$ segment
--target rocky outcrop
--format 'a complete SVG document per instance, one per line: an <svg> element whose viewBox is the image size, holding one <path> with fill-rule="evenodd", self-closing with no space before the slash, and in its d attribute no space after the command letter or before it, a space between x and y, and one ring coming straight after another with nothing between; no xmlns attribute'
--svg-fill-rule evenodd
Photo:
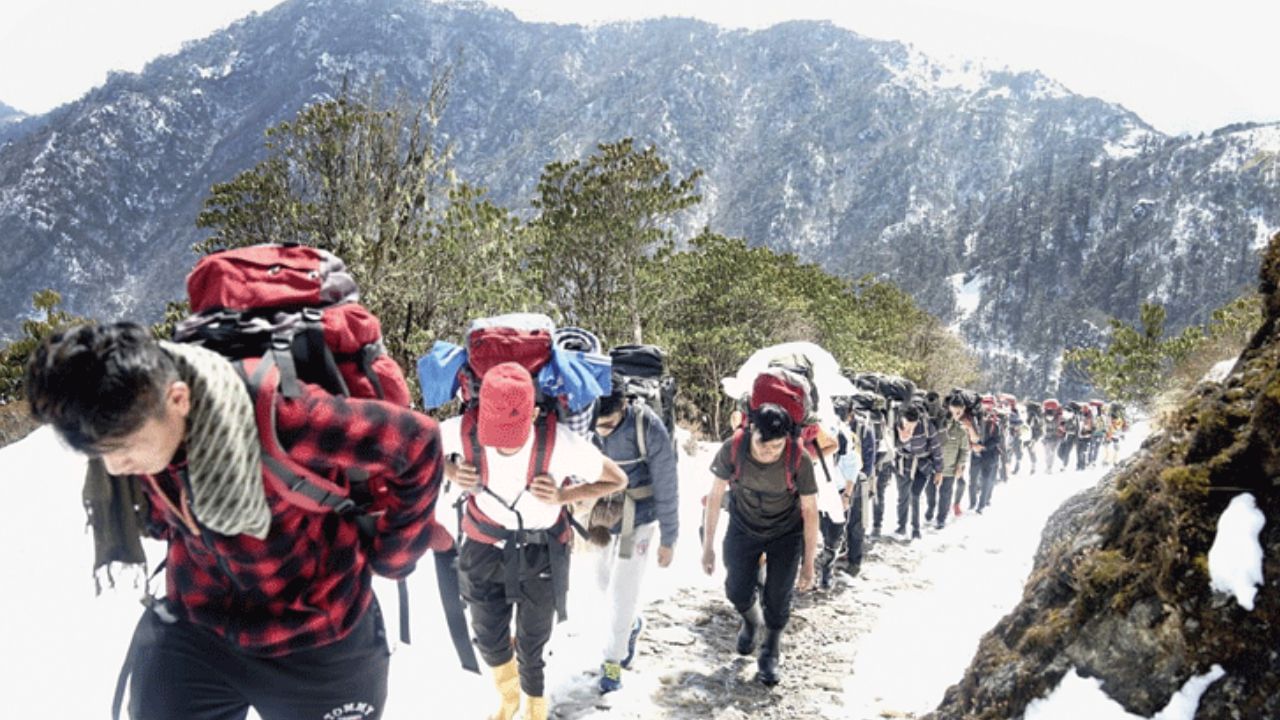
<svg viewBox="0 0 1280 720"><path fill-rule="evenodd" d="M1280 235L1274 236L1262 259L1261 287L1266 299L1266 319L1224 383L1203 383L1163 430L1145 443L1141 452L1094 487L1063 505L1046 528L1021 604L984 637L963 681L949 689L941 706L930 716L936 720L1017 718L1031 701L1049 694L1074 667L1082 676L1098 678L1104 691L1129 711L1148 717L1161 710L1190 677L1206 673L1213 664L1222 665L1227 677L1212 684L1201 700L1197 718L1280 718L1280 333ZM1259 539L1264 550L1264 582L1252 611L1244 610L1233 597L1211 592L1207 557L1219 518L1231 499L1244 491L1252 493L1268 521Z"/></svg>

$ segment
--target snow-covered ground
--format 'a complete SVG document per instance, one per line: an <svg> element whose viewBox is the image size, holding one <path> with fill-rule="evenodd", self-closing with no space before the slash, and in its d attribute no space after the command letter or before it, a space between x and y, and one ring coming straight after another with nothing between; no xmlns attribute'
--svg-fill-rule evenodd
<svg viewBox="0 0 1280 720"><path fill-rule="evenodd" d="M650 568L643 593L648 624L633 671L626 672L622 691L599 699L592 690L604 623L593 577L595 556L588 550L575 554L568 622L558 627L548 651L548 684L557 717L665 718L810 717L868 718L909 717L934 709L948 686L960 679L982 634L1017 603L1045 519L1069 495L1096 482L1106 470L1016 476L996 488L991 509L981 517L968 513L913 544L884 539L870 546L862 574L831 594L801 597L784 643L784 683L771 692L750 681L755 664L728 651L736 621L722 594L723 570L708 578L699 568L698 521L713 445L702 445L694 455L681 457L682 533L671 569ZM141 609L133 578L120 578L116 588L95 598L90 573L92 548L79 498L84 460L62 447L47 427L0 452L0 481L12 509L0 532L11 584L0 600L0 638L4 638L6 708L27 717L93 717L107 714L119 665ZM386 719L421 717L480 718L489 710L492 693L488 679L460 671L444 626L429 560L410 580L414 644L394 649ZM393 584L379 581L379 595L388 618L398 617ZM1125 454L1136 448L1146 430L1136 427L1126 442ZM158 559L159 544L147 548Z"/></svg>

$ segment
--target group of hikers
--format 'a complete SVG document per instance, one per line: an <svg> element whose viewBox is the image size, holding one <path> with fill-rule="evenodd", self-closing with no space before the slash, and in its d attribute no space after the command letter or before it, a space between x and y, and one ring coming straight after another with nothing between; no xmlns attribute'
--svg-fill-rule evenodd
<svg viewBox="0 0 1280 720"><path fill-rule="evenodd" d="M606 349L588 330L556 327L545 315L517 314L478 319L458 346L440 341L418 361L420 410L398 365L383 352L377 320L359 302L357 285L336 256L310 247L265 245L216 253L201 260L187 279L192 314L164 341L136 323L88 324L57 333L35 348L24 379L32 414L91 459L84 494L95 541L95 572L109 580L114 563L145 563L139 536L166 541L164 596L148 595L120 676L113 710L118 717L127 685L132 718L244 718L251 706L264 718L377 718L385 705L390 650L371 575L401 580L401 635L408 636L405 578L431 549L452 639L464 667L477 670L476 647L497 689L495 720L548 718L543 655L557 620L567 617L568 571L575 543L598 545L595 573L606 614L597 682L602 694L619 689L644 627L637 602L648 565L670 566L680 530L673 386L658 349L634 344ZM776 685L793 590L832 589L837 561L855 577L863 559L864 529L880 535L888 485L896 480L898 536L920 538L920 495L926 495L925 526L960 514L968 478L969 510L983 512L997 480L1019 472L1024 454L1034 474L1039 443L1046 468L1113 461L1124 422L1120 408L1099 403L1018 402L1008 395L918 393L907 380L871 373L845 373L834 388L805 353L789 351L747 374L732 428L713 458L702 532L702 569L715 572L719 537L727 599L741 615L737 652L757 655L758 679ZM719 534L722 507L730 518Z"/></svg>

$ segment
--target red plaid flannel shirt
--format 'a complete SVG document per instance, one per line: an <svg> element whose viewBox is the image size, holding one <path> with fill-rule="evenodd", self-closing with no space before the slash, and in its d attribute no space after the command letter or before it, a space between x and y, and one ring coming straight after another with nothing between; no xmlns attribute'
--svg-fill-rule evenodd
<svg viewBox="0 0 1280 720"><path fill-rule="evenodd" d="M154 493L161 488L178 508L186 463L176 464L141 483L151 502L150 534L169 543L166 567L168 598L191 620L255 655L279 656L332 643L344 638L371 605L371 571L393 579L407 576L433 540L449 535L435 523L434 509L441 483L443 467L437 422L423 415L385 402L339 398L315 387L304 385L304 395L296 399L278 398L277 433L289 456L319 474L333 478L340 469L359 469L385 479L388 491L373 539L362 537L354 520L331 513L312 513L293 505L266 486L272 521L265 541L245 535L223 536L199 525L197 534Z"/></svg>

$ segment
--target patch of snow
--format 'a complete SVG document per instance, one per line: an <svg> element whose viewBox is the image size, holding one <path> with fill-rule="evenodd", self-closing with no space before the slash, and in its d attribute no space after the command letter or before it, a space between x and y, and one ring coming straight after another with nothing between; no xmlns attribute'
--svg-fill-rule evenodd
<svg viewBox="0 0 1280 720"><path fill-rule="evenodd" d="M976 93L989 86L988 71L981 65L971 61L941 60L927 56L910 46L905 46L905 59L883 56L883 65L893 76L891 84L907 88L929 91L941 89L957 90L971 94Z"/></svg>
<svg viewBox="0 0 1280 720"><path fill-rule="evenodd" d="M958 315L950 327L954 330L958 330L961 325L976 311L980 304L982 291L986 283L986 279L978 275L966 282L964 273L958 273L947 278L953 289Z"/></svg>
<svg viewBox="0 0 1280 720"><path fill-rule="evenodd" d="M1219 518L1215 539L1208 553L1209 570L1212 590L1234 595L1240 606L1249 611L1253 610L1257 587L1264 584L1262 564L1263 552L1258 537L1266 522L1266 518L1258 508L1254 496L1248 492L1235 496Z"/></svg>
<svg viewBox="0 0 1280 720"><path fill-rule="evenodd" d="M1236 362L1235 358L1224 360L1214 365L1205 375L1201 380L1209 382L1223 382L1229 375Z"/></svg>
<svg viewBox="0 0 1280 720"><path fill-rule="evenodd" d="M1127 712L1121 705L1107 696L1098 679L1082 677L1074 670L1065 676L1060 684L1048 697L1036 700L1029 704L1024 715L1024 720L1073 720L1084 717L1094 720L1148 720L1140 716ZM1214 664L1208 673L1190 678L1179 692L1174 695L1164 709L1149 720L1193 720L1201 697L1208 687L1226 674L1220 665Z"/></svg>
<svg viewBox="0 0 1280 720"><path fill-rule="evenodd" d="M1122 159L1134 157L1141 153L1147 140L1152 136L1151 132L1138 126L1132 126L1124 136L1116 140L1108 140L1104 145L1104 151L1107 156L1113 159Z"/></svg>

